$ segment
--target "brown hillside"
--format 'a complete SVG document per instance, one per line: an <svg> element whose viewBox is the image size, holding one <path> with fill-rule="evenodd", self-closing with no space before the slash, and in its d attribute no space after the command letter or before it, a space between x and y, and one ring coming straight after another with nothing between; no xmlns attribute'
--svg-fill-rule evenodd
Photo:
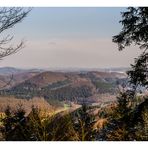
<svg viewBox="0 0 148 148"><path fill-rule="evenodd" d="M42 73L41 73L33 77L28 80L29 82L35 84L39 87L43 87L49 85L47 84L53 83L58 81L62 81L66 79L66 77L64 73L52 72L44 72Z"/></svg>
<svg viewBox="0 0 148 148"><path fill-rule="evenodd" d="M4 88L10 80L10 77L8 76L0 75L0 89Z"/></svg>
<svg viewBox="0 0 148 148"><path fill-rule="evenodd" d="M16 74L13 76L13 80L12 81L11 86L14 86L19 84L25 81L26 80L27 80L39 74L39 72L26 72L24 73Z"/></svg>
<svg viewBox="0 0 148 148"><path fill-rule="evenodd" d="M12 87L21 83L25 81L26 80L30 79L30 78L34 77L34 76L39 74L39 72L26 72L17 74L9 75L0 75L0 89L3 89Z"/></svg>

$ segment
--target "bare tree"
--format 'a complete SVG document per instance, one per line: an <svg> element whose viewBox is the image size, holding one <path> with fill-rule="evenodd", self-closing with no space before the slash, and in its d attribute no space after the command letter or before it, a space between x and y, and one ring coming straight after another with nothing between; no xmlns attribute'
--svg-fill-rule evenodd
<svg viewBox="0 0 148 148"><path fill-rule="evenodd" d="M21 7L22 8L16 7L12 7L8 8L4 7L5 8L0 8L0 36L2 36L2 33L9 29L13 27L18 23L22 21L27 15L30 11L32 9L29 9L25 10L25 9ZM10 45L11 40L12 42L13 36L9 34L3 37L1 37L0 42L0 59L2 59L7 56L11 55L15 53L23 47L24 45L23 41L22 41L14 47L15 46Z"/></svg>
<svg viewBox="0 0 148 148"><path fill-rule="evenodd" d="M14 47L11 43L14 37L13 36L9 34L5 35L7 30L8 30L16 25L16 24L21 22L27 15L31 10L31 8L14 7L1 7L0 10L0 60L4 59L3 58L13 54L20 50L20 49L24 47L24 42L22 41L16 45ZM10 84L13 78L13 76L12 75L10 79L7 83L6 81L5 84L2 88L3 88Z"/></svg>

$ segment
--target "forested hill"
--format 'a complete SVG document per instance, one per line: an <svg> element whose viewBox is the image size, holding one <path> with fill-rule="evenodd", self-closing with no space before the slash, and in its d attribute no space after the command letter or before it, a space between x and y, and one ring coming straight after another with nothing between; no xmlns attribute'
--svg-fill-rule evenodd
<svg viewBox="0 0 148 148"><path fill-rule="evenodd" d="M92 97L98 94L103 94L108 93L112 94L116 93L117 87L117 86L121 84L125 81L126 77L126 73L110 72L100 72L96 71L88 72L53 72L48 71L44 72L25 72L13 75L13 80L12 78L13 85L10 85L9 88L1 90L0 93L3 96L10 96L8 95L14 96L18 98L23 98L28 99L32 98L36 96L43 97L46 99L56 99L61 101L66 100L78 102L85 98L86 98L87 101L91 102L95 102L96 97Z"/></svg>

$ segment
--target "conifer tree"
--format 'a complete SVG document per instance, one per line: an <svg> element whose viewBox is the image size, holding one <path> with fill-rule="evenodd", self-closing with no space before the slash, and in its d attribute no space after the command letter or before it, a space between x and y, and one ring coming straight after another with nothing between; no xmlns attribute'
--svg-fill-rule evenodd
<svg viewBox="0 0 148 148"><path fill-rule="evenodd" d="M95 117L89 112L90 110L89 111L89 106L88 106L84 103L83 103L81 108L77 111L75 117L76 115L76 118L74 122L75 123L74 125L77 132L78 130L79 136L80 141L89 141L94 140L94 132L93 128L94 120Z"/></svg>

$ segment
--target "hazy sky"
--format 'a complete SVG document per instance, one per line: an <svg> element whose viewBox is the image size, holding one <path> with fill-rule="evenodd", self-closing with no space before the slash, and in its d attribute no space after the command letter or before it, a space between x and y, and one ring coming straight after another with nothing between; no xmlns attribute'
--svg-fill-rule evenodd
<svg viewBox="0 0 148 148"><path fill-rule="evenodd" d="M8 57L1 61L0 66L10 66L24 68L32 68L69 67L97 68L112 67L127 67L133 62L133 58L137 56L141 52L135 47L128 48L121 52L119 52L115 43L112 43L112 36L118 34L121 29L121 24L118 23L121 18L120 12L125 10L125 8L104 8L99 7L97 8L34 8L22 23L18 24L12 29L10 29L8 33L13 34L15 38L14 40L14 44L18 42L22 39L26 39L25 48L20 51L16 54Z"/></svg>

